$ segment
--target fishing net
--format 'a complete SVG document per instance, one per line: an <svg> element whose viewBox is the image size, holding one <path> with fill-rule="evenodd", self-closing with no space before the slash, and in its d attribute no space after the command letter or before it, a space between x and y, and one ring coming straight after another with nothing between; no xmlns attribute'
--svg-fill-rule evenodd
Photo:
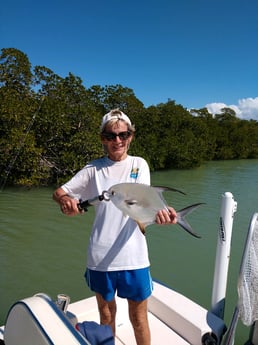
<svg viewBox="0 0 258 345"><path fill-rule="evenodd" d="M238 291L239 299L238 301L239 315L244 325L251 326L258 317L258 213L255 213L250 223L249 230L246 242L246 249L243 257L241 265L238 286Z"/></svg>

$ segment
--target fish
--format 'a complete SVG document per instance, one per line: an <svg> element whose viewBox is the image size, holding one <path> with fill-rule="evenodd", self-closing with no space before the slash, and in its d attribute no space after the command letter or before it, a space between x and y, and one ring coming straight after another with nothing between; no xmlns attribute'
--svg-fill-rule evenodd
<svg viewBox="0 0 258 345"><path fill-rule="evenodd" d="M165 191L171 191L178 192L182 194L186 194L178 189L162 186L151 186L139 183L121 183L111 186L106 192L109 198L117 208L121 210L125 216L131 217L138 225L143 234L145 235L146 227L152 224L156 223L156 216L159 210L168 209L168 205L162 194ZM197 208L204 203L196 203L177 211L177 224L193 236L197 238L202 238L198 234L194 232L191 226L187 221L185 217L188 214L192 212Z"/></svg>

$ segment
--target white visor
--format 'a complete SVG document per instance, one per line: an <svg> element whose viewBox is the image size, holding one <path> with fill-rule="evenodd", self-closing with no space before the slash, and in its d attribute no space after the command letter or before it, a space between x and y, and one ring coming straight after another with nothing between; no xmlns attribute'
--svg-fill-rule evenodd
<svg viewBox="0 0 258 345"><path fill-rule="evenodd" d="M117 120L122 120L126 122L129 126L131 126L131 122L128 116L121 111L119 110L113 110L111 111L103 116L103 117L100 130L102 132L105 126L109 121L114 119Z"/></svg>

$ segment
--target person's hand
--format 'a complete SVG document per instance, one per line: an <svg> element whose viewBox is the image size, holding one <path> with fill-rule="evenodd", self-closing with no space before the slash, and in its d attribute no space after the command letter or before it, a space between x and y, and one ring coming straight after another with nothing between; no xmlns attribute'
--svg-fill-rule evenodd
<svg viewBox="0 0 258 345"><path fill-rule="evenodd" d="M67 215L71 216L76 215L79 213L81 213L78 208L78 200L72 198L67 195L63 195L59 200L60 207L62 212L66 215Z"/></svg>
<svg viewBox="0 0 258 345"><path fill-rule="evenodd" d="M163 209L158 212L156 216L156 223L160 225L171 224L176 224L177 222L177 214L174 208L168 206L167 209Z"/></svg>

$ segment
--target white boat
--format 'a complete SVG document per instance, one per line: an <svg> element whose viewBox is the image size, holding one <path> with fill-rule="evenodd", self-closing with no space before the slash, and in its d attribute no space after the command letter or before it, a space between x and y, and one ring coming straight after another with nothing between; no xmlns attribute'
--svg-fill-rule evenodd
<svg viewBox="0 0 258 345"><path fill-rule="evenodd" d="M232 194L227 191L222 197L220 220L218 236L211 307L209 311L180 293L155 280L153 293L148 302L148 314L151 332L151 345L230 345L234 343L234 336L239 318L250 327L250 335L249 344L258 345L258 327L256 327L256 313L258 301L255 291L251 291L251 302L246 310L245 291L252 289L250 280L258 279L258 274L254 277L258 268L252 269L257 263L253 262L251 250L257 253L256 240L258 249L258 213L254 213L250 222L240 270L238 289L240 293L230 326L226 325L223 319L226 295L226 291L234 213L237 205ZM56 302L44 294L40 293L18 301L11 306L7 316L5 325L0 328L0 344L11 345L65 345L84 344L93 345L75 326L79 324L95 325L101 333L102 327L98 326L99 315L95 297L91 297L69 304L69 297L60 294ZM117 327L116 336L114 341L115 345L136 345L132 327L128 318L127 301L123 299L117 298ZM100 345L110 344L106 341L93 343ZM243 285L245 292L241 293Z"/></svg>

